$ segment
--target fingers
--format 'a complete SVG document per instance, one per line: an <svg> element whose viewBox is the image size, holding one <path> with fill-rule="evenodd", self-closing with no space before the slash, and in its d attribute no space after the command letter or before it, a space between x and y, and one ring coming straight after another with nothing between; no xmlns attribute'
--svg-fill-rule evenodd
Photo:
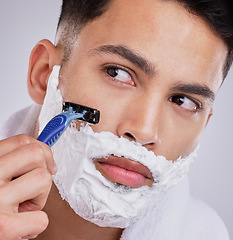
<svg viewBox="0 0 233 240"><path fill-rule="evenodd" d="M35 143L31 143L16 149L7 154L3 155L0 159L0 178L3 183L7 183L7 182L11 181L12 178L15 178L27 173L37 168L43 168L47 169L47 162L53 162L52 153L45 153L44 149L39 145ZM53 174L55 170L51 169L50 170L51 174ZM1 182L0 185L1 187Z"/></svg>
<svg viewBox="0 0 233 240"><path fill-rule="evenodd" d="M7 212L21 212L25 210L30 211L41 210L44 206L51 188L52 182L52 178L50 174L47 169L43 168L38 168L6 184L0 188L0 203L2 211ZM23 203L22 208L19 204Z"/></svg>
<svg viewBox="0 0 233 240"><path fill-rule="evenodd" d="M4 214L1 214L0 221L0 239L8 240L12 240L21 239L25 236L25 238L35 238L35 237L46 229L48 225L48 218L46 214L44 212L40 211L35 211L33 212L27 212L15 214L8 213Z"/></svg>
<svg viewBox="0 0 233 240"><path fill-rule="evenodd" d="M24 236L35 237L47 228L48 220L47 215L41 211L45 205L52 185L52 178L51 174L56 174L56 166L53 159L51 148L45 144L38 141L25 135L19 135L0 141L0 239L9 240L21 239Z"/></svg>
<svg viewBox="0 0 233 240"><path fill-rule="evenodd" d="M30 171L36 168L41 167L48 168L51 174L55 174L56 170L56 165L54 162L51 149L47 145L25 135L20 135L4 140L0 141L0 179L6 181L10 181L13 177L17 177Z"/></svg>
<svg viewBox="0 0 233 240"><path fill-rule="evenodd" d="M16 149L20 147L31 143L36 142L36 140L26 135L22 134L20 135L14 136L0 141L0 156L1 156Z"/></svg>

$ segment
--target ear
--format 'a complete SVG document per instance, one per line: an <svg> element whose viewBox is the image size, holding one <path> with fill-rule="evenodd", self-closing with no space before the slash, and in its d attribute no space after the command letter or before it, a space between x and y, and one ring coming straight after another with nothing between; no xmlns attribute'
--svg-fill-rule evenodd
<svg viewBox="0 0 233 240"><path fill-rule="evenodd" d="M60 65L61 63L61 54L60 50L53 45L49 40L41 40L33 49L30 56L28 72L27 85L29 94L33 101L34 101L38 104L42 105L46 94L48 80L51 73L54 65Z"/></svg>
<svg viewBox="0 0 233 240"><path fill-rule="evenodd" d="M209 121L213 114L213 108L211 108L211 109L208 116L205 127L206 127L209 122Z"/></svg>

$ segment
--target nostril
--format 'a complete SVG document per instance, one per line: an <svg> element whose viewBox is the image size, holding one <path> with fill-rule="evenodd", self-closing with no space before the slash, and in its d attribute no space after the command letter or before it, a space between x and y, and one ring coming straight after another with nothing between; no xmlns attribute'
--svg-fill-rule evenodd
<svg viewBox="0 0 233 240"><path fill-rule="evenodd" d="M153 151L157 145L156 143L152 142L153 143L149 143L142 145L147 148L148 151Z"/></svg>
<svg viewBox="0 0 233 240"><path fill-rule="evenodd" d="M153 151L154 148L161 144L161 140L156 136L151 139L151 137L148 137L148 139L143 139L145 140L137 138L132 134L129 132L125 132L124 134L124 138L127 138L128 140L137 142L141 144L142 144L142 146L146 147L149 151Z"/></svg>
<svg viewBox="0 0 233 240"><path fill-rule="evenodd" d="M125 137L129 139L130 140L134 140L135 141L136 140L134 136L130 133L126 132L125 135Z"/></svg>

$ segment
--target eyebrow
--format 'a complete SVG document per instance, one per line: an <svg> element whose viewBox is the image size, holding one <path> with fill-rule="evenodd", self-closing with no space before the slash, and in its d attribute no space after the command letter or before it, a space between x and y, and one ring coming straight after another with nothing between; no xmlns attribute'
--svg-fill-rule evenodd
<svg viewBox="0 0 233 240"><path fill-rule="evenodd" d="M215 100L215 94L208 86L199 84L197 83L193 84L189 84L177 83L171 89L172 91L176 91L190 94L194 94L197 95L202 96L208 99L212 102Z"/></svg>
<svg viewBox="0 0 233 240"><path fill-rule="evenodd" d="M103 45L91 50L90 53L91 54L100 53L98 54L104 53L109 54L113 54L121 57L129 61L133 64L137 66L145 73L149 76L152 77L154 74L155 76L155 67L147 60L136 52L125 46L121 45Z"/></svg>

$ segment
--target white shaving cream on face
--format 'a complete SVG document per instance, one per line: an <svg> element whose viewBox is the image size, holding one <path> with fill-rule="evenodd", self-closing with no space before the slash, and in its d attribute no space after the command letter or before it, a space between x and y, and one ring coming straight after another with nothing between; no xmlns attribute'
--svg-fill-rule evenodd
<svg viewBox="0 0 233 240"><path fill-rule="evenodd" d="M188 171L191 162L196 154L195 152L184 158L180 158L174 163L161 156L155 156L153 152L138 144L122 137L120 138L110 132L105 132L95 133L89 125L77 130L74 124L68 128L57 143L53 147L53 155L58 168L58 172L54 177L54 182L59 190L61 197L66 200L77 214L85 219L102 227L114 227L125 228L143 216L148 211L157 205L171 187L180 181ZM92 159L105 157L112 155L127 158L139 162L148 168L151 172L155 181L151 187L145 186L138 188L132 188L113 183L107 180L95 167ZM50 77L46 96L39 119L40 128L40 132L51 118L62 112L62 98L60 90L57 89L60 66L55 66L53 71Z"/></svg>

